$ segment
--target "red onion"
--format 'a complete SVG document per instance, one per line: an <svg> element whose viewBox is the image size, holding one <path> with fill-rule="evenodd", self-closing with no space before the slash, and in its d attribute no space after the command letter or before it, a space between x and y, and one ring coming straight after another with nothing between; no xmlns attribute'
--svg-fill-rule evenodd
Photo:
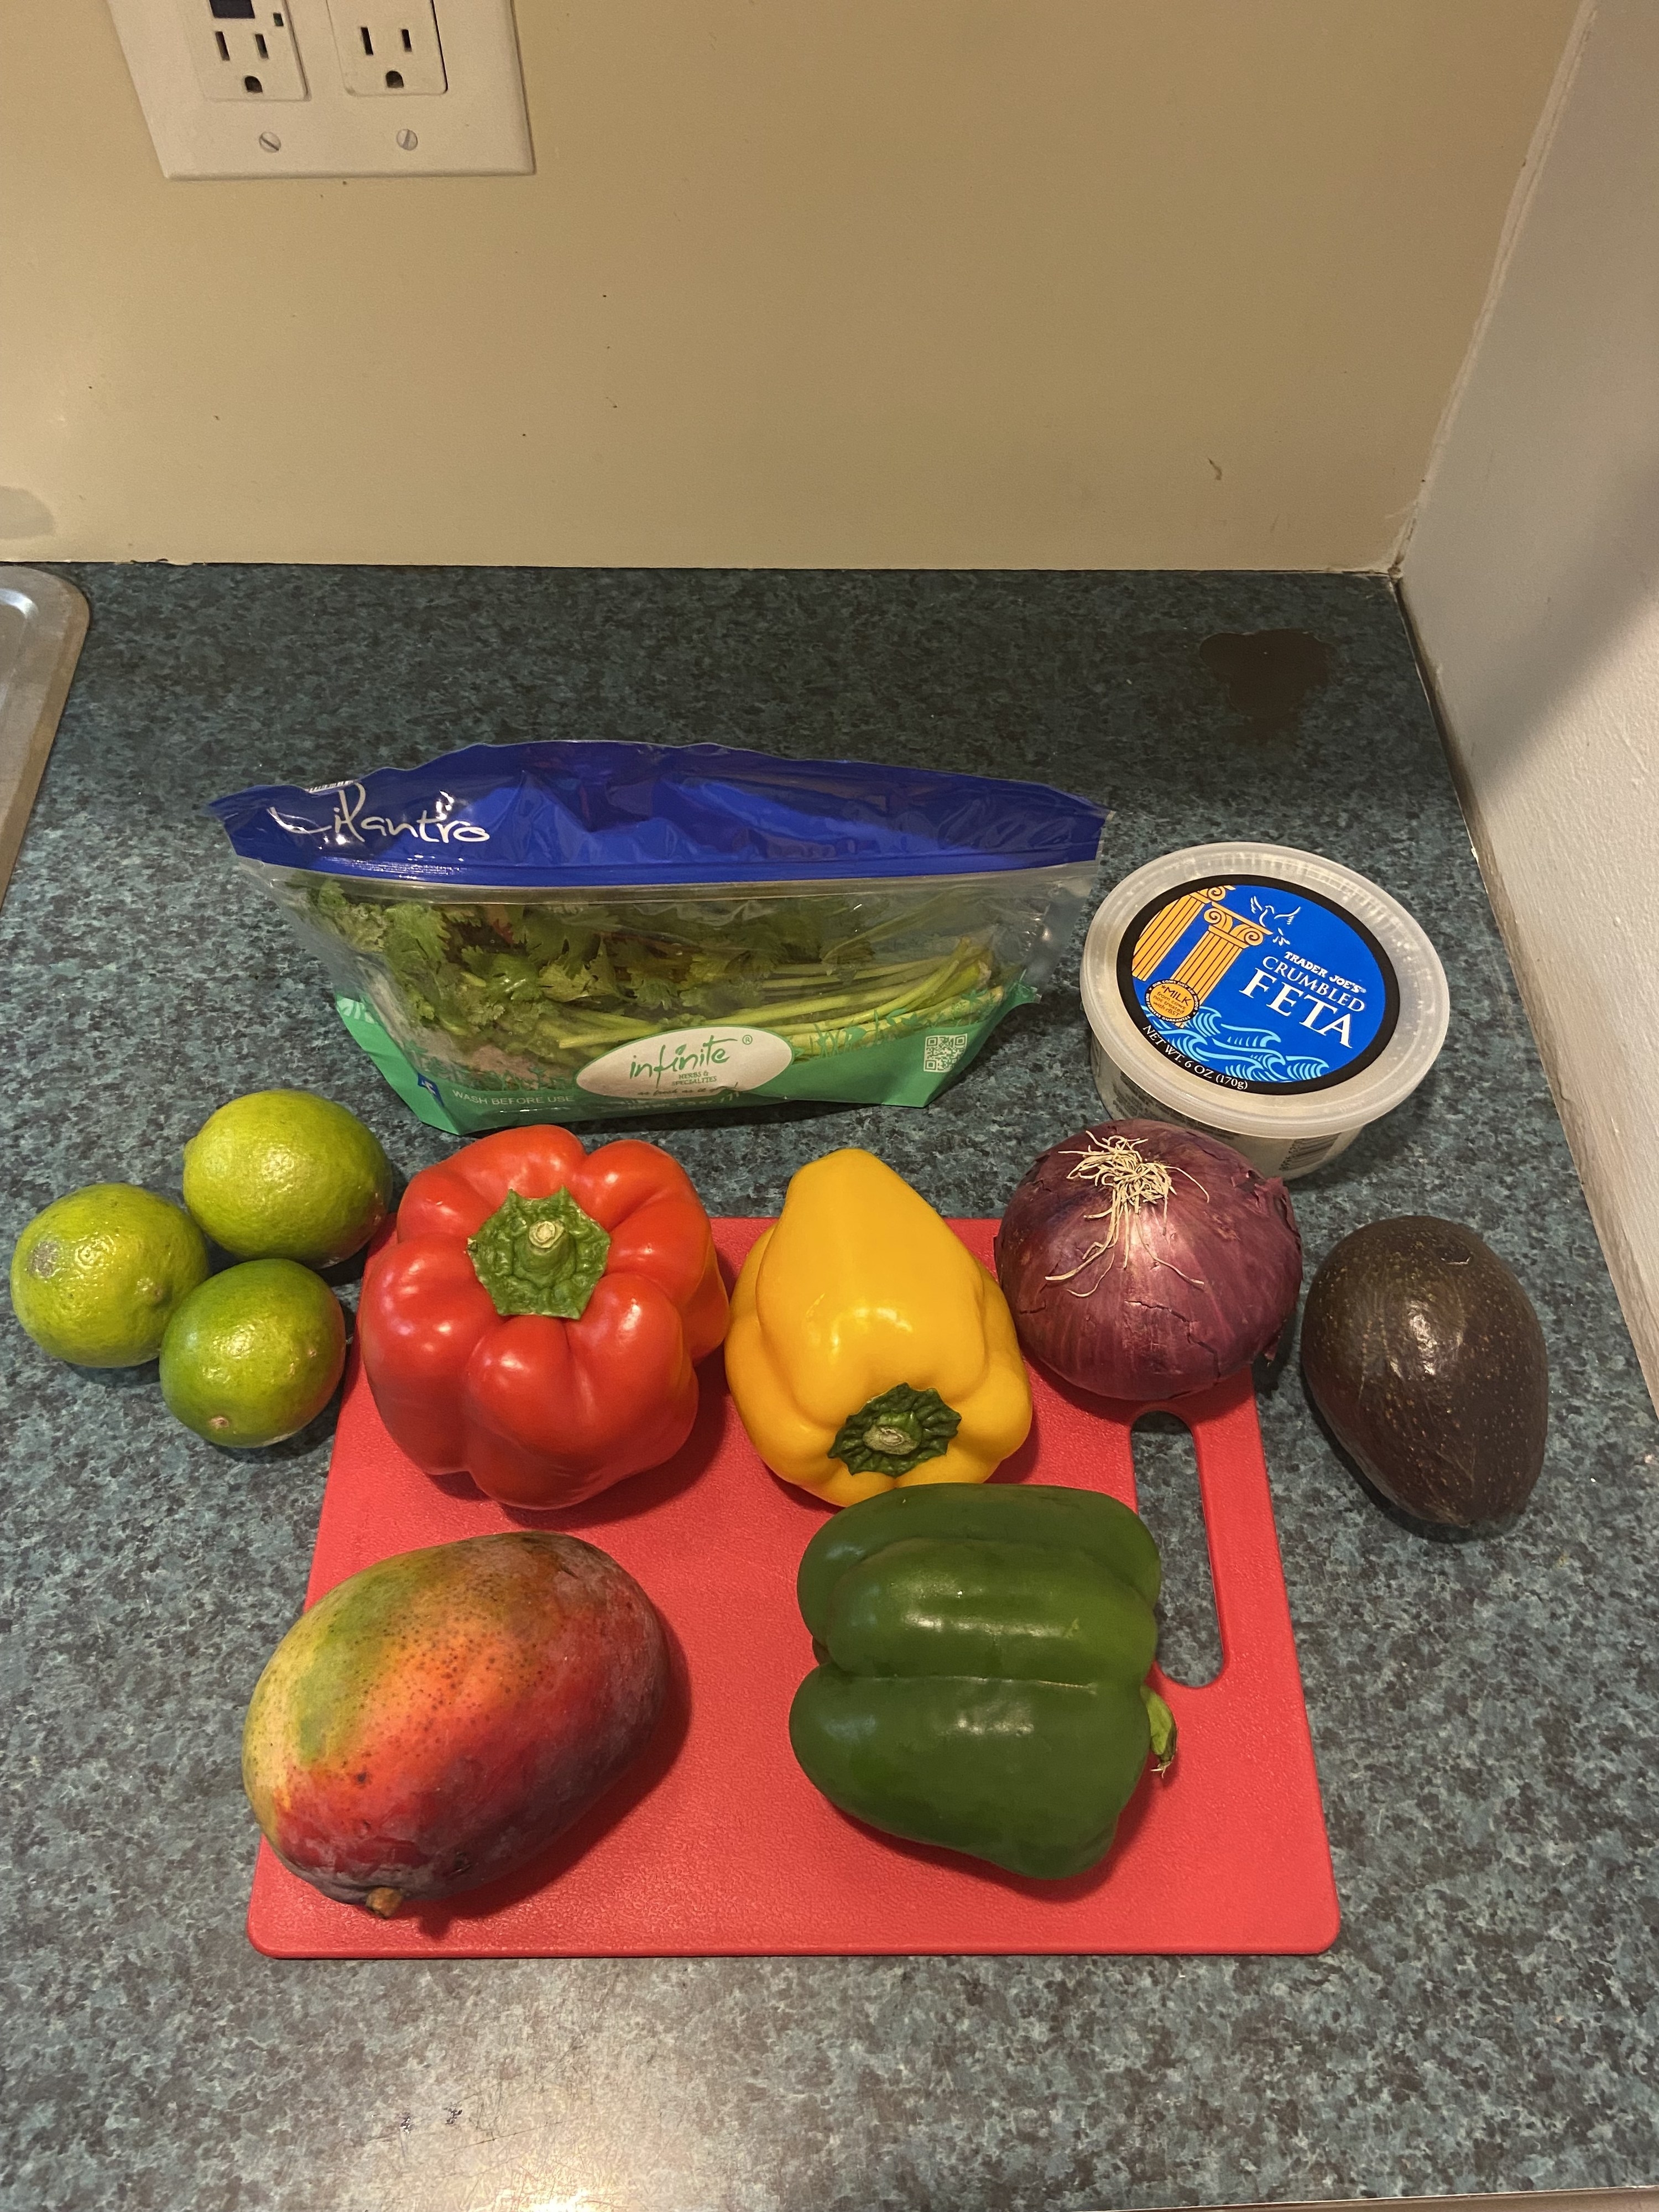
<svg viewBox="0 0 1659 2212"><path fill-rule="evenodd" d="M1137 1119L1102 1124L1068 1139L1041 1157L1015 1190L996 1238L995 1265L1024 1347L1077 1387L1114 1397L1153 1403L1201 1389L1229 1376L1273 1346L1297 1300L1302 1277L1301 1241L1284 1183L1264 1176L1224 1142L1175 1125Z"/></svg>

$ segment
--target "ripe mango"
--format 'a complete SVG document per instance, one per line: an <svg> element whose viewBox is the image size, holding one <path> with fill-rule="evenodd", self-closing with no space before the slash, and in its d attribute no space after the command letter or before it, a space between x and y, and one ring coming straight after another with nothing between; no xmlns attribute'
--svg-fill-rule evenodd
<svg viewBox="0 0 1659 2212"><path fill-rule="evenodd" d="M264 1668L248 1709L243 1742L243 1783L261 1828L283 1863L331 1897L390 1915L405 1900L434 1899L485 1883L522 1865L585 1811L643 1750L659 1717L668 1683L663 1628L645 1591L605 1553L562 1533L526 1532L476 1537L386 1559L334 1588L293 1626Z"/></svg>

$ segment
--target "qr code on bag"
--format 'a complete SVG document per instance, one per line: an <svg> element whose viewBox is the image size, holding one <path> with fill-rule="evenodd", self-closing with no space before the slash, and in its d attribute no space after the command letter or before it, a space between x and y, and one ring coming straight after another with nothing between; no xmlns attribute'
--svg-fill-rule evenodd
<svg viewBox="0 0 1659 2212"><path fill-rule="evenodd" d="M923 1037L923 1073L930 1074L948 1073L963 1055L969 1041L965 1035L931 1034Z"/></svg>

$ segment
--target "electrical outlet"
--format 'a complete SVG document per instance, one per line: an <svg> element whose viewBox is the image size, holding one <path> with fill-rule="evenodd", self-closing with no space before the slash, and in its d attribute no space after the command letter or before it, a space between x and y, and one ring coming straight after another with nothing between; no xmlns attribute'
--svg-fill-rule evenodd
<svg viewBox="0 0 1659 2212"><path fill-rule="evenodd" d="M108 0L164 175L173 178L526 173L534 170L511 0Z"/></svg>
<svg viewBox="0 0 1659 2212"><path fill-rule="evenodd" d="M443 94L447 88L434 0L328 0L342 77L348 93L356 96Z"/></svg>
<svg viewBox="0 0 1659 2212"><path fill-rule="evenodd" d="M308 94L287 10L247 0L178 0L179 16L203 94L210 100L301 100Z"/></svg>

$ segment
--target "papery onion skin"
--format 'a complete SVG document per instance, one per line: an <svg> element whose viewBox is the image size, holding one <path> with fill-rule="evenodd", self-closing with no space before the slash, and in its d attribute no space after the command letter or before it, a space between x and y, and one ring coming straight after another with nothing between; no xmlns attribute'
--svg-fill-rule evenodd
<svg viewBox="0 0 1659 2212"><path fill-rule="evenodd" d="M1173 1124L1136 1119L1093 1125L1043 1153L1018 1185L1004 1215L995 1243L995 1269L1013 1314L1022 1347L1074 1386L1107 1396L1153 1404L1202 1389L1231 1375L1273 1346L1296 1304L1303 1273L1301 1240L1285 1188L1222 1141ZM1169 1194L1122 1208L1115 1237L1109 1238L1113 1188L1088 1166L1090 1154L1121 1158L1116 1142L1169 1170Z"/></svg>

